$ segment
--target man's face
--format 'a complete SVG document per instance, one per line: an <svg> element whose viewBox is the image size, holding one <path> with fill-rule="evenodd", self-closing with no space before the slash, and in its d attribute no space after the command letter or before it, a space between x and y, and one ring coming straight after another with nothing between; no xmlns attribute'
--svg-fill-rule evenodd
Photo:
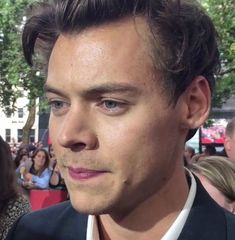
<svg viewBox="0 0 235 240"><path fill-rule="evenodd" d="M94 214L126 211L130 210L151 196L161 191L176 170L176 162L181 160L185 135L180 127L182 113L180 103L174 108L168 106L168 98L162 94L159 76L155 77L146 36L148 32L145 22L141 19L135 21L129 20L89 29L77 35L61 35L55 45L49 61L46 89L47 97L51 105L51 113L49 127L50 135L60 168L68 189L73 206L80 211Z"/></svg>
<svg viewBox="0 0 235 240"><path fill-rule="evenodd" d="M234 162L235 160L235 131L234 131L232 136L227 136L225 137L224 146L229 159L233 160Z"/></svg>

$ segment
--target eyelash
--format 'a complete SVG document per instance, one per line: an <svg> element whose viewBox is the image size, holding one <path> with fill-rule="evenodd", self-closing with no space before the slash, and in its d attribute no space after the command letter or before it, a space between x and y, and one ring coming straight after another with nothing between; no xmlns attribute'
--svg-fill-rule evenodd
<svg viewBox="0 0 235 240"><path fill-rule="evenodd" d="M121 105L121 103L113 100L104 100L102 101L102 105L104 105L107 109L111 109L115 108L119 105ZM112 104L110 105L115 104L115 106L110 106L109 107L106 105L110 104L110 103Z"/></svg>
<svg viewBox="0 0 235 240"><path fill-rule="evenodd" d="M98 102L97 106L100 107L103 112L109 115L117 115L123 113L126 109L126 103L110 99L103 99ZM63 115L66 111L69 106L70 106L69 103L67 103L61 100L48 100L48 104L52 113L57 116ZM108 104L111 104L111 106L108 106Z"/></svg>
<svg viewBox="0 0 235 240"><path fill-rule="evenodd" d="M112 115L123 113L121 112L125 111L125 107L127 104L123 102L118 101L110 99L104 99L103 101L102 99L99 105L101 107L103 111L108 112L108 114L114 114ZM116 105L114 106L108 107L107 104L110 103Z"/></svg>

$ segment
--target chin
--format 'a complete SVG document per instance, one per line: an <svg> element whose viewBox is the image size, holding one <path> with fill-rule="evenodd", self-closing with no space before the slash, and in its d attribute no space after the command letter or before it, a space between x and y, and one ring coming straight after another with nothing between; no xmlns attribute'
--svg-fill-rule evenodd
<svg viewBox="0 0 235 240"><path fill-rule="evenodd" d="M75 194L70 194L70 200L73 207L76 211L82 213L86 214L95 215L105 214L109 212L110 206L109 202L107 200L105 201L100 198L102 197L96 196L82 196L85 194L80 193L76 193L76 197Z"/></svg>
<svg viewBox="0 0 235 240"><path fill-rule="evenodd" d="M110 188L92 187L80 187L72 185L67 184L67 186L69 193L71 203L74 209L78 212L86 214L94 215L109 214L113 212L120 204L123 195L121 191L116 191L118 190Z"/></svg>
<svg viewBox="0 0 235 240"><path fill-rule="evenodd" d="M95 215L105 214L109 212L108 210L110 208L102 202L98 202L97 199L95 200L94 201L85 199L83 201L81 198L75 197L74 198L70 196L70 200L73 207L76 211L84 214Z"/></svg>

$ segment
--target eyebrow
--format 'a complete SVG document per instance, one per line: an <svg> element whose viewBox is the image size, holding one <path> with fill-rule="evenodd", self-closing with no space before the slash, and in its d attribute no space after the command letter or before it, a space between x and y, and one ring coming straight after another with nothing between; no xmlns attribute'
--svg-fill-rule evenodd
<svg viewBox="0 0 235 240"><path fill-rule="evenodd" d="M63 92L58 89L47 84L44 84L43 90L44 88L44 94L51 93L65 97L67 96L63 93Z"/></svg>
<svg viewBox="0 0 235 240"><path fill-rule="evenodd" d="M102 94L113 93L120 93L129 94L133 96L138 95L140 92L140 90L136 87L126 83L125 84L121 83L106 83L99 85L90 87L90 88L83 90L80 93L81 96L85 98L91 98L102 95ZM53 87L45 83L44 88L45 93L52 93L63 96L67 96L64 93L55 87Z"/></svg>

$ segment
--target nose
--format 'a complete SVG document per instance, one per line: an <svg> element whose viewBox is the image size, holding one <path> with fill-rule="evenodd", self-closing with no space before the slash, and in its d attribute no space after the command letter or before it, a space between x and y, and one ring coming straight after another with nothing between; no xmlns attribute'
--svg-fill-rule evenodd
<svg viewBox="0 0 235 240"><path fill-rule="evenodd" d="M65 148L69 148L75 150L80 151L84 149L87 150L91 150L96 148L98 144L98 140L96 135L93 129L92 130L92 126L95 122L93 118L90 125L89 117L90 119L89 113L79 111L70 109L66 116L61 123L60 130L57 136L58 143L63 147Z"/></svg>

